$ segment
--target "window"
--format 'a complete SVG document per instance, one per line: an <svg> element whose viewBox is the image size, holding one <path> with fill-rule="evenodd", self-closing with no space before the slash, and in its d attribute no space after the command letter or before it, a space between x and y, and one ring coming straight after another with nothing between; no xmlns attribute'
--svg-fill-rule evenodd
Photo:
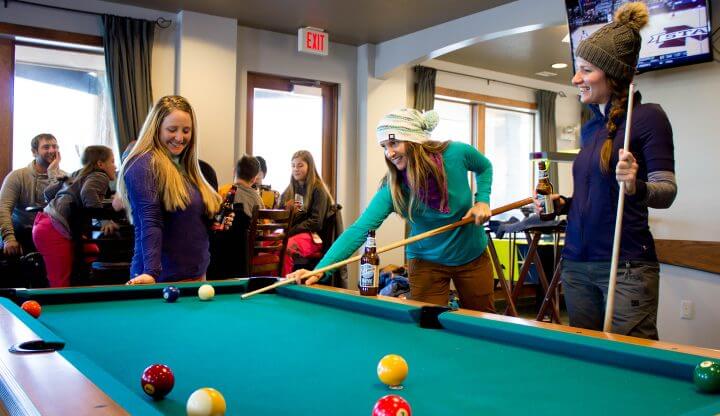
<svg viewBox="0 0 720 416"><path fill-rule="evenodd" d="M15 51L12 169L22 168L30 161L30 142L33 137L41 133L51 133L57 138L62 158L61 168L67 172L72 172L82 167L80 157L86 146L100 144L112 148L118 159L117 145L110 108L103 55L38 47L17 45Z"/></svg>
<svg viewBox="0 0 720 416"><path fill-rule="evenodd" d="M331 193L335 195L336 144L337 140L338 85L314 80L296 79L248 72L246 154L261 156L266 159L268 171L264 184L269 185L275 190L282 192L289 185L290 175L291 157L297 150L307 150L311 152L317 168Z"/></svg>
<svg viewBox="0 0 720 416"><path fill-rule="evenodd" d="M440 141L449 139L475 145L493 164L493 181L491 195L492 206L496 207L520 200L532 195L534 174L529 155L534 150L535 140L535 104L508 99L500 98L436 87L435 108L440 116L440 122L432 136ZM511 216L520 216L519 210L515 210L501 215L498 219L505 219Z"/></svg>

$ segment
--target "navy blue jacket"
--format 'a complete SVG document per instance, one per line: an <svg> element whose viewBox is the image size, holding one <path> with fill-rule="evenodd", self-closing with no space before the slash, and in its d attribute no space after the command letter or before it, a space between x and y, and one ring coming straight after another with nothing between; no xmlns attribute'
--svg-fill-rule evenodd
<svg viewBox="0 0 720 416"><path fill-rule="evenodd" d="M581 149L573 165L573 177L574 181L573 196L569 200L568 223L563 258L575 261L611 261L619 187L615 174L615 167L618 161L618 152L623 146L625 131L625 116L618 123L617 133L614 139L610 173L605 175L600 168L600 150L607 137L606 118L599 110L598 105L591 105L594 117L584 125L581 132ZM674 150L672 128L664 110L658 104L642 104L640 94L635 94L630 143L630 151L635 157L639 166L637 177L637 193L632 196L626 195L624 208L620 255L620 260L657 260L653 239L648 224L648 208L645 202L648 173L656 171L674 171ZM608 103L605 114L609 113L610 107Z"/></svg>

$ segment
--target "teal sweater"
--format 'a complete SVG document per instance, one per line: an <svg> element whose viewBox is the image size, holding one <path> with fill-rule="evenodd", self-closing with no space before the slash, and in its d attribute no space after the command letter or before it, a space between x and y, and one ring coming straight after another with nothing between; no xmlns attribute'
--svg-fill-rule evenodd
<svg viewBox="0 0 720 416"><path fill-rule="evenodd" d="M411 222L410 237L460 220L473 205L472 197L467 175L469 171L474 172L477 188L473 202L483 202L489 204L492 179L492 166L490 161L472 146L456 142L450 142L443 154L443 165L448 180L449 213L442 213L429 207L419 200L413 214L413 218ZM449 266L456 266L466 264L480 256L487 246L487 239L483 227L470 224L444 233L415 242L406 246L407 258L420 259ZM344 231L324 256L316 268L320 268L350 257L364 242L368 231L377 229L394 210L389 187L384 184L380 188L358 220ZM406 213L402 215L407 218Z"/></svg>

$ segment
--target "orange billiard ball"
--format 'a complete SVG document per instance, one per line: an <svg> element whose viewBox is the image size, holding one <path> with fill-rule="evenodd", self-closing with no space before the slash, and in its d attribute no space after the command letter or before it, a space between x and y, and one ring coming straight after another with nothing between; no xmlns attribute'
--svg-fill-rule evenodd
<svg viewBox="0 0 720 416"><path fill-rule="evenodd" d="M21 308L35 318L38 318L41 314L41 310L42 310L41 306L38 302L33 300L28 300L30 301L25 301L21 306Z"/></svg>
<svg viewBox="0 0 720 416"><path fill-rule="evenodd" d="M404 358L399 355L394 354L390 354L383 357L378 364L377 369L377 373L380 381L387 385L392 389L402 389L402 383L408 375L408 365Z"/></svg>

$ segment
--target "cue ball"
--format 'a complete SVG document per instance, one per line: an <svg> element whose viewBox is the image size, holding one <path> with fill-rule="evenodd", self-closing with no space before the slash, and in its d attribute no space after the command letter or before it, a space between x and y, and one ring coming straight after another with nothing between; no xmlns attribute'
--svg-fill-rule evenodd
<svg viewBox="0 0 720 416"><path fill-rule="evenodd" d="M379 362L377 366L377 374L381 382L393 388L398 388L406 378L408 373L408 365L404 358L399 355L394 354L390 354L383 357Z"/></svg>
<svg viewBox="0 0 720 416"><path fill-rule="evenodd" d="M693 375L694 384L700 391L708 393L720 393L720 362L710 360L706 360L699 363L695 368Z"/></svg>
<svg viewBox="0 0 720 416"><path fill-rule="evenodd" d="M187 416L224 416L226 411L226 403L224 398L220 392L212 388L205 387L197 390L191 394L187 402L186 408Z"/></svg>
<svg viewBox="0 0 720 416"><path fill-rule="evenodd" d="M373 408L372 416L411 416L411 409L409 403L401 397L397 395L386 395L378 400Z"/></svg>
<svg viewBox="0 0 720 416"><path fill-rule="evenodd" d="M35 318L39 317L41 313L41 306L38 302L33 300L28 300L30 301L25 301L21 306L22 309Z"/></svg>
<svg viewBox="0 0 720 416"><path fill-rule="evenodd" d="M157 400L166 396L172 389L174 385L174 377L173 373L168 366L161 364L153 364L144 370L141 377L141 387L146 394Z"/></svg>
<svg viewBox="0 0 720 416"><path fill-rule="evenodd" d="M210 300L215 296L215 292L214 287L208 284L204 284L198 288L198 295L200 299L200 300L205 301Z"/></svg>
<svg viewBox="0 0 720 416"><path fill-rule="evenodd" d="M171 303L175 302L179 297L180 293L179 289L177 287L173 286L168 286L163 289L163 298L164 298L166 302Z"/></svg>

